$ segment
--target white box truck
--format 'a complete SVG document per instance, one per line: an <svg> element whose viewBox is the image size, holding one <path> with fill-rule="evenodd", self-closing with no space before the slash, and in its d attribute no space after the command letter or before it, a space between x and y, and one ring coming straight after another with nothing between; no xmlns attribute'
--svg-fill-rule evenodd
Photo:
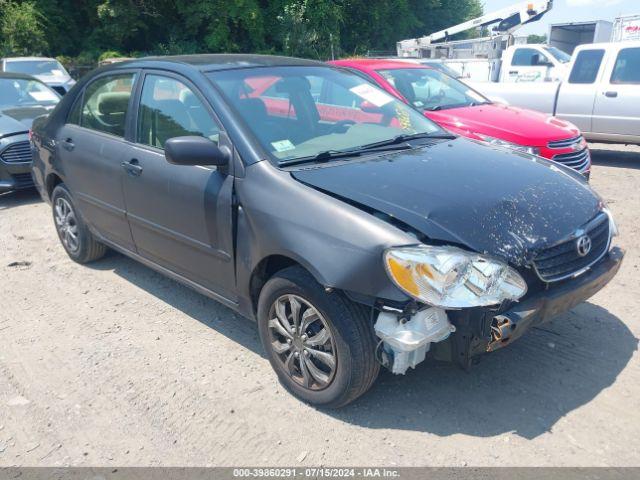
<svg viewBox="0 0 640 480"><path fill-rule="evenodd" d="M549 25L548 44L561 50L571 55L578 45L595 43L608 42L612 35L613 23L605 20L597 20L593 21L558 23Z"/></svg>
<svg viewBox="0 0 640 480"><path fill-rule="evenodd" d="M631 15L621 16L615 19L611 40L612 42L616 42L632 40L640 40L640 13L635 15Z"/></svg>

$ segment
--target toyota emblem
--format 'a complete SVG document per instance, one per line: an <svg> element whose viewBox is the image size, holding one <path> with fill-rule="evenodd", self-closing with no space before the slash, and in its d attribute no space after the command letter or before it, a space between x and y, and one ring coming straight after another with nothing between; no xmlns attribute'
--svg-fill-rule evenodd
<svg viewBox="0 0 640 480"><path fill-rule="evenodd" d="M576 244L576 249L579 256L583 257L587 255L591 250L592 244L591 238L587 235L583 235L577 239Z"/></svg>

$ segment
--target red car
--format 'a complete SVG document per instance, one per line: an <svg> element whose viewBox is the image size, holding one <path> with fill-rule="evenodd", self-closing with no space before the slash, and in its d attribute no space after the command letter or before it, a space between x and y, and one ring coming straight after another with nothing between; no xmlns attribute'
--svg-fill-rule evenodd
<svg viewBox="0 0 640 480"><path fill-rule="evenodd" d="M328 62L331 64L350 70L375 83L397 98L423 111L425 116L452 132L467 137L537 155L572 168L588 178L590 173L591 161L588 147L578 128L566 121L535 111L494 103L465 84L435 69L426 66L399 61L367 59L351 59Z"/></svg>

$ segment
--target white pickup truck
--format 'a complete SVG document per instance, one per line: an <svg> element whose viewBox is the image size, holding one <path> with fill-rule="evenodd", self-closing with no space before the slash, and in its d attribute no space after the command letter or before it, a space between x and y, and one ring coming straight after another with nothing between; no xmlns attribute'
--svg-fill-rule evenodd
<svg viewBox="0 0 640 480"><path fill-rule="evenodd" d="M627 42L586 44L576 48L569 66L569 74L563 82L502 83L498 84L489 82L470 84L477 90L494 101L544 112L569 121L576 125L587 139L596 141L640 144L640 40Z"/></svg>

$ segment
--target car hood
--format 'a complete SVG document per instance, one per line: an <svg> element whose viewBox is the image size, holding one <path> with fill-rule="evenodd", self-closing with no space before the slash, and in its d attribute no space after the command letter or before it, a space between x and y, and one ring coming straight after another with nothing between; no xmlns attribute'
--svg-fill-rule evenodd
<svg viewBox="0 0 640 480"><path fill-rule="evenodd" d="M30 128L34 119L42 115L50 113L56 105L47 106L37 105L31 106L19 106L0 108L0 136L19 132L26 131Z"/></svg>
<svg viewBox="0 0 640 480"><path fill-rule="evenodd" d="M603 207L602 201L579 176L538 157L514 153L461 138L452 141L436 143L427 147L366 159L358 159L295 170L290 173L299 181L369 211L380 212L417 230L433 241L457 244L478 252L501 257L515 265L524 265L530 262L537 252L565 238L594 217Z"/></svg>
<svg viewBox="0 0 640 480"><path fill-rule="evenodd" d="M67 75L40 74L36 75L32 75L36 78L48 85L64 85L72 80L70 76Z"/></svg>
<svg viewBox="0 0 640 480"><path fill-rule="evenodd" d="M563 140L577 136L581 133L575 126L570 123L540 112L499 104L489 104L470 107L465 107L435 111L426 111L424 115L444 127L457 133L472 132L490 136L522 145L540 147L546 146L549 141Z"/></svg>

